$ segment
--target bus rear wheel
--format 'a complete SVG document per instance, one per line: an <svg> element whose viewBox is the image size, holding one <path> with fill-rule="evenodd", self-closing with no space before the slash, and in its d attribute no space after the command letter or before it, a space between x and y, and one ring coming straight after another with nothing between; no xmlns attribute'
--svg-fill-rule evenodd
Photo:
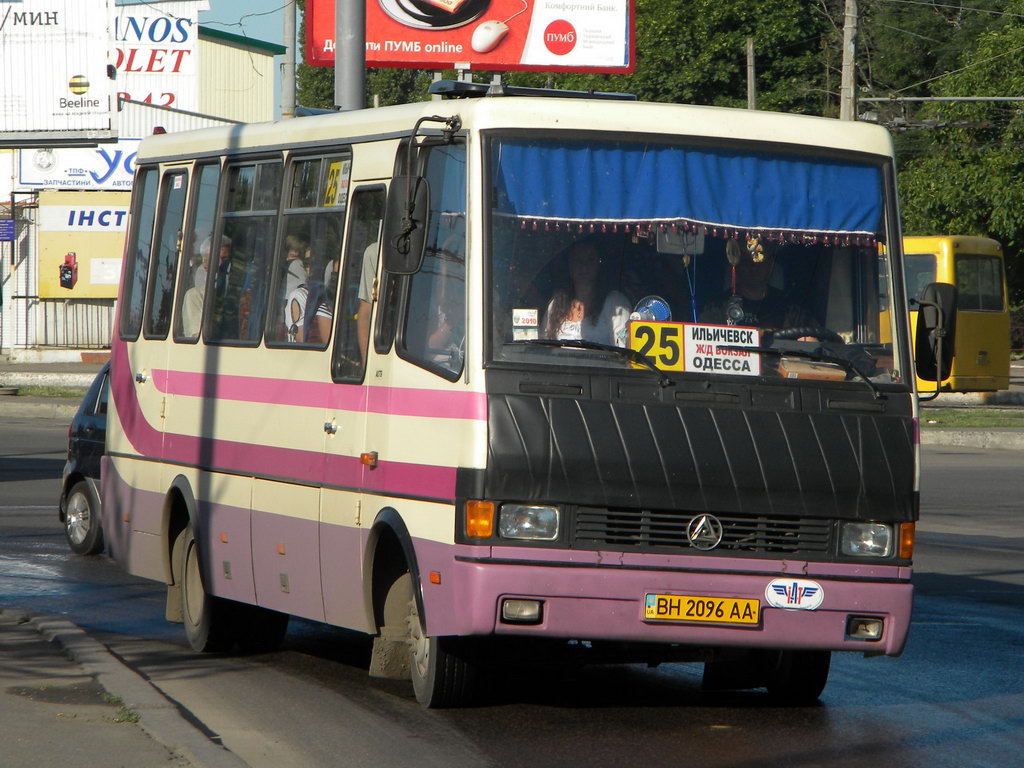
<svg viewBox="0 0 1024 768"><path fill-rule="evenodd" d="M187 638L192 649L199 652L217 652L230 650L234 643L232 627L230 602L207 594L204 584L198 547L193 529L190 525L180 534L183 538L180 548L176 548L180 553L178 572L181 582L182 611Z"/></svg>
<svg viewBox="0 0 1024 768"><path fill-rule="evenodd" d="M406 573L392 587L401 591L406 599L408 607L406 618L411 678L416 699L422 705L429 708L440 708L464 706L472 702L478 678L478 665L472 653L472 645L468 639L461 638L429 636L425 634L413 588L412 574Z"/></svg>

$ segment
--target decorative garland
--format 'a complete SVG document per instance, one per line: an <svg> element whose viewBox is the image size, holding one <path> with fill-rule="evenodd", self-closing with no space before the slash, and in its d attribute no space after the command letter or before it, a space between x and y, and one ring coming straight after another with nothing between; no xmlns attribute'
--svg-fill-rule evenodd
<svg viewBox="0 0 1024 768"><path fill-rule="evenodd" d="M548 219L537 217L518 216L521 229L551 231L616 233L620 231L629 234L648 234L665 231L702 233L707 236L742 240L749 245L749 241L786 243L809 245L873 247L880 241L875 234L860 232L853 233L794 230L727 227L686 220L625 222L621 220L590 220Z"/></svg>

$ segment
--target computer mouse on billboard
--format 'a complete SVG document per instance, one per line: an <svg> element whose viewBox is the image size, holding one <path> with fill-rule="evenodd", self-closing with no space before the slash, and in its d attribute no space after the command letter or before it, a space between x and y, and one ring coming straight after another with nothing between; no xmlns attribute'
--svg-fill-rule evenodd
<svg viewBox="0 0 1024 768"><path fill-rule="evenodd" d="M508 26L503 22L496 20L488 20L479 25L473 32L471 40L471 46L474 51L478 53L486 53L494 49L505 36L508 32Z"/></svg>

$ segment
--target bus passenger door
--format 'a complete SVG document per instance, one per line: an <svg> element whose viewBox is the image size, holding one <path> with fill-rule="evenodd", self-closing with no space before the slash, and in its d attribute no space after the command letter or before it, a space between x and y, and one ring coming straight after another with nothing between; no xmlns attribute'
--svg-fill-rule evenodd
<svg viewBox="0 0 1024 768"><path fill-rule="evenodd" d="M140 171L138 199L134 209L137 220L129 249L129 262L121 304L120 335L113 345L111 384L115 402L109 418L116 419L121 429L111 429L108 455L143 457L144 462L120 461L117 469L125 487L136 488L161 487L165 449L166 379L169 334L177 266L182 248L184 214L188 184L188 168L173 167L162 174L154 167ZM134 494L130 503L124 503L118 515L105 520L111 553L135 575L158 580L165 579L162 539L163 503L162 494ZM117 487L117 483L104 481L102 487Z"/></svg>
<svg viewBox="0 0 1024 768"><path fill-rule="evenodd" d="M1007 389L1009 385L1009 315L1006 299L1003 259L997 248L993 248L993 252L966 253L958 252L954 254L955 283L958 289L958 311L954 362L951 385L954 391L986 391Z"/></svg>
<svg viewBox="0 0 1024 768"><path fill-rule="evenodd" d="M321 497L320 528L320 558L325 616L328 623L364 631L371 631L363 606L362 542L371 519L366 519L363 495L365 473L371 471L376 457L366 448L366 417L368 406L367 361L373 354L369 340L372 311L376 296L376 278L379 260L381 222L383 218L386 190L382 185L364 185L355 188L351 198L349 223L338 289L331 367L332 380L325 415L326 444L325 453L326 465Z"/></svg>
<svg viewBox="0 0 1024 768"><path fill-rule="evenodd" d="M160 181L160 193L153 234L149 273L146 289L146 305L142 328L142 336L129 350L130 370L135 383L135 390L139 408L150 428L154 430L155 441L147 454L152 458L164 458L164 442L167 389L166 384L169 350L169 342L175 282L184 242L184 222L189 173L187 168L174 168L165 172Z"/></svg>

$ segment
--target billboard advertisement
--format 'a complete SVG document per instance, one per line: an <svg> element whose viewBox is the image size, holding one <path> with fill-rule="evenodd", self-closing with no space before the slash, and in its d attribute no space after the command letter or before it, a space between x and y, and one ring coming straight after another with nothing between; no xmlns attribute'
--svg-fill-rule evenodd
<svg viewBox="0 0 1024 768"><path fill-rule="evenodd" d="M121 98L182 110L198 111L198 60L199 12L207 10L210 4L204 0L174 0L119 6L115 18L113 63L117 70L117 91Z"/></svg>
<svg viewBox="0 0 1024 768"><path fill-rule="evenodd" d="M500 71L523 70L616 73L632 73L634 66L634 0L366 0L366 66L383 66ZM317 66L334 66L335 0L307 0L305 62Z"/></svg>
<svg viewBox="0 0 1024 768"><path fill-rule="evenodd" d="M122 260L130 196L128 192L48 192L40 192L38 230L39 258L38 291L40 298L75 299L116 298Z"/></svg>
<svg viewBox="0 0 1024 768"><path fill-rule="evenodd" d="M135 167L134 163L140 139L121 139L113 144L103 144L93 148L39 148L18 151L18 184L20 189L43 188L90 190L130 190Z"/></svg>
<svg viewBox="0 0 1024 768"><path fill-rule="evenodd" d="M57 140L108 139L115 133L113 121L113 83L108 74L109 41L115 0L0 0L0 141L11 144L25 138L32 139L44 134Z"/></svg>

